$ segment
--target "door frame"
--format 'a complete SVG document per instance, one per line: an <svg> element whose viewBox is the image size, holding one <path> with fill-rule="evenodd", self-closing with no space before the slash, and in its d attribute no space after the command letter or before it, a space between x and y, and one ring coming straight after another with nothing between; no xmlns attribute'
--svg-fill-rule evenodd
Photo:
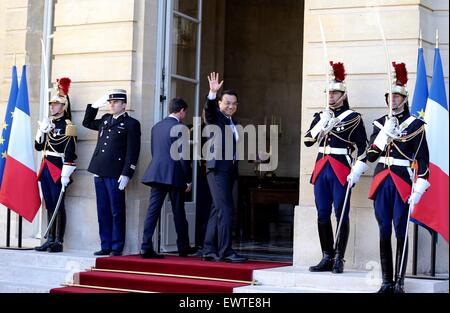
<svg viewBox="0 0 450 313"><path fill-rule="evenodd" d="M154 124L160 121L168 115L168 103L173 96L171 93L172 80L176 80L195 84L195 103L190 105L194 110L194 117L199 116L200 108L200 72L201 58L202 8L203 0L198 0L197 19L173 9L173 2L176 0L161 0L158 4L158 21L159 29L157 37L155 92ZM173 39L173 26L174 16L186 19L197 24L195 64L195 79L172 73ZM170 235L174 235L175 230L173 226L173 219L170 201L166 197L161 213L161 218L159 219L157 236L154 236L153 243L157 250L164 252L176 250L176 242L168 242ZM192 180L192 201L185 202L185 209L187 214L194 215L193 223L189 223L189 229L194 231L190 231L190 242L195 244L195 210L196 206L197 186L196 180L197 176L197 167L193 165Z"/></svg>

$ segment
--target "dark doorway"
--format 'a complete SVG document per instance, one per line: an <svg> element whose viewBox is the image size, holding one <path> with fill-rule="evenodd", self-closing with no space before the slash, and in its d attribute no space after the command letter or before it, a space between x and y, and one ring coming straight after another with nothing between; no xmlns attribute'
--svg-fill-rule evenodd
<svg viewBox="0 0 450 313"><path fill-rule="evenodd" d="M240 175L236 192L236 205L234 235L234 249L253 258L260 258L278 260L292 260L294 207L298 200L300 163L300 140L302 68L304 10L303 1L285 0L208 0L203 3L201 73L201 94L206 95L208 91L206 77L209 72L215 71L223 74L225 89L235 89L239 95L239 106L236 118L242 126L250 124L259 125L273 121L280 126L278 168L272 173L259 173L254 162L240 161Z"/></svg>

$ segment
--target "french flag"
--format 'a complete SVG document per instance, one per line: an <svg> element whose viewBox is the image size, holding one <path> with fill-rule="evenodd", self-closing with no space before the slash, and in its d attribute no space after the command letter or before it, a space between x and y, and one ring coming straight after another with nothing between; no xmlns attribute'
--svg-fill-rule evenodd
<svg viewBox="0 0 450 313"><path fill-rule="evenodd" d="M429 181L431 185L424 194L421 200L415 207L411 216L415 219L442 235L447 242L449 241L449 114L446 96L445 84L442 63L439 48L435 48L434 71L428 99L425 110L426 136L429 148L430 158L430 172Z"/></svg>
<svg viewBox="0 0 450 313"><path fill-rule="evenodd" d="M39 193L37 177L34 160L34 154L30 115L26 73L26 65L23 66L21 81L15 107L13 121L11 126L10 143L8 147L3 178L0 195L0 202L30 222L32 222L39 209L41 202Z"/></svg>

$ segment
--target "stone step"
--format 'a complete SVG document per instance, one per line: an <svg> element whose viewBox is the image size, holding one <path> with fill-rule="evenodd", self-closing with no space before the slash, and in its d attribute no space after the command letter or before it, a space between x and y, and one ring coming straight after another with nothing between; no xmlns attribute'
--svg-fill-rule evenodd
<svg viewBox="0 0 450 313"><path fill-rule="evenodd" d="M22 283L26 284L27 283L40 284L47 285L55 287L65 282L72 282L74 273L78 272L77 270L69 269L52 268L46 267L22 266L11 266L7 267L3 266L0 266L0 281L8 282Z"/></svg>
<svg viewBox="0 0 450 313"><path fill-rule="evenodd" d="M0 292L49 292L50 289L60 287L63 282L71 282L73 278L73 274L84 270L95 265L95 257L89 253L77 251L69 251L61 253L55 253L39 252L32 250L0 250Z"/></svg>
<svg viewBox="0 0 450 313"><path fill-rule="evenodd" d="M44 285L25 283L19 283L8 281L0 281L0 293L48 293L51 288L54 288L54 286L48 285Z"/></svg>
<svg viewBox="0 0 450 313"><path fill-rule="evenodd" d="M0 264L3 266L24 266L56 268L66 269L71 268L78 268L83 270L89 267L94 266L96 257L95 257L90 253L85 251L71 250L60 253L39 252L32 250L8 250L0 249Z"/></svg>
<svg viewBox="0 0 450 313"><path fill-rule="evenodd" d="M264 286L281 287L289 289L290 288L307 288L304 290L315 289L318 293L319 291L330 292L376 292L381 284L381 274L378 270L368 271L347 270L342 274L333 274L329 272L316 273L312 273L305 267L297 267L289 266L285 267L253 271L253 278ZM432 293L449 291L449 284L448 280L415 279L411 278L405 278L405 290L408 292ZM250 286L246 288L254 288L256 293L259 286Z"/></svg>
<svg viewBox="0 0 450 313"><path fill-rule="evenodd" d="M322 289L303 287L284 287L264 285L256 285L254 286L247 286L234 288L233 293L336 293L336 290L326 289ZM346 290L344 291L340 291L340 293L355 293L355 291L350 291Z"/></svg>

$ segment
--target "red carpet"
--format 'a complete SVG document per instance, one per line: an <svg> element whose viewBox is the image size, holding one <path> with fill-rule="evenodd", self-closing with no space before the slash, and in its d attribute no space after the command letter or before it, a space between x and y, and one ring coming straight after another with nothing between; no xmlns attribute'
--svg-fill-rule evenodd
<svg viewBox="0 0 450 313"><path fill-rule="evenodd" d="M115 272L88 271L79 273L79 285L93 286L91 288L67 287L51 289L50 293L98 293L121 292L116 290L109 290L95 289L95 287L103 287L133 291L141 291L171 293L233 293L233 288L247 285L250 283L232 282L182 277L174 277ZM96 269L131 271L153 273L159 273L227 279L243 281L252 281L253 270L287 266L292 265L288 263L252 261L241 263L208 262L203 261L198 257L183 258L174 256L167 256L163 259L143 259L139 256L128 256L96 258Z"/></svg>

